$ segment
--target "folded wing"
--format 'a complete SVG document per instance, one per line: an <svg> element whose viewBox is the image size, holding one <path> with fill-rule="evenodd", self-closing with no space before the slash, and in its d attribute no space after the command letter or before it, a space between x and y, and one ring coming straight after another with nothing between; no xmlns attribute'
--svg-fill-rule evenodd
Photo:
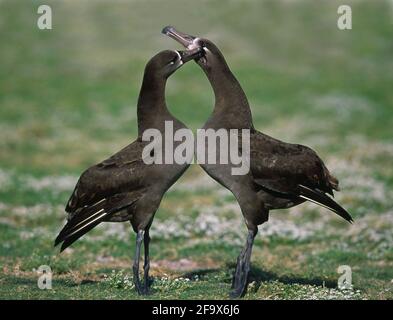
<svg viewBox="0 0 393 320"><path fill-rule="evenodd" d="M144 163L141 157L144 144L139 141L135 141L111 157L98 164L91 167L84 172L79 179L73 192L66 206L66 210L69 214L67 223L61 231L55 241L55 245L62 243L61 252L86 233L115 213L127 208L136 202L140 196L140 191L144 188L143 183L144 170L148 170L148 166Z"/></svg>
<svg viewBox="0 0 393 320"><path fill-rule="evenodd" d="M281 197L291 199L303 199L308 200L325 207L341 216L347 221L352 222L353 220L349 213L331 198L327 194L333 195L333 190L339 190L338 185L338 180L330 174L323 162L315 152L309 148L301 145L286 143L270 137L259 132L255 131L251 136L250 156L251 173L257 186L269 193L277 197Z"/></svg>

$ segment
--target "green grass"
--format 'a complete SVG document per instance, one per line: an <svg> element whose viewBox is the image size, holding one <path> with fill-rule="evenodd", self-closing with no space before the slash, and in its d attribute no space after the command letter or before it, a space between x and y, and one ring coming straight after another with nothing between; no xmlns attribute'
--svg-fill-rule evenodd
<svg viewBox="0 0 393 320"><path fill-rule="evenodd" d="M131 282L131 267L135 239L129 224L107 224L99 227L60 255L52 242L64 223L64 205L80 173L88 166L102 160L133 140L136 135L136 104L145 62L159 50L180 47L159 33L163 25L172 24L182 30L211 38L222 50L249 98L256 128L283 140L305 144L317 151L340 181L343 190L336 197L354 216L356 223L349 225L325 210L310 204L271 213L269 222L260 227L253 252L250 288L244 299L393 299L393 168L393 97L390 91L393 83L392 36L393 5L388 1L350 1L353 12L353 30L340 32L336 26L338 1L264 1L248 0L243 2L204 1L194 7L179 1L88 2L52 1L53 31L38 31L36 25L38 3L29 1L0 1L0 40L0 259L0 299L138 299ZM165 196L153 224L151 249L152 299L226 299L236 258L245 240L246 230L234 197L208 177L196 166L192 166ZM202 125L212 111L213 95L208 81L197 65L190 62L168 80L167 99L171 112L194 130ZM341 265L351 265L354 290L342 291L337 289L337 268ZM37 286L39 265L49 265L53 272L53 290L40 290Z"/></svg>

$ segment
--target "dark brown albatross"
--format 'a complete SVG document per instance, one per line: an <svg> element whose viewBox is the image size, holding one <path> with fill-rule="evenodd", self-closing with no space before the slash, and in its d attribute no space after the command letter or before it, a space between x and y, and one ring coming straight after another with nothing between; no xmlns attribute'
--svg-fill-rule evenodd
<svg viewBox="0 0 393 320"><path fill-rule="evenodd" d="M200 47L204 48L205 55L195 60L207 76L213 89L215 97L215 106L212 114L204 125L203 129L248 129L250 133L250 169L247 175L231 175L232 164L206 164L200 165L208 174L233 193L239 204L249 232L245 246L239 255L232 285L231 297L239 297L245 292L250 265L250 261L253 242L258 230L258 226L268 220L269 210L285 208L289 208L308 200L329 209L342 217L349 222L353 221L349 213L326 194L333 195L333 190L339 191L338 180L332 176L316 152L305 146L283 142L266 135L254 129L251 112L246 95L235 77L229 68L224 57L217 47L209 40L192 36L178 31L169 26L164 28L162 32L174 39L190 50Z"/></svg>
<svg viewBox="0 0 393 320"><path fill-rule="evenodd" d="M138 127L138 138L132 143L106 160L87 169L81 176L66 206L66 210L69 214L68 221L55 240L55 245L62 243L61 252L86 233L103 221L117 222L130 221L133 229L137 233L136 242L136 249L133 269L135 286L139 294L146 294L148 290L149 254L149 229L164 194L168 189L182 174L189 164L146 164L143 152L149 141L142 141L142 136L146 129L158 129L164 137L165 121L172 121L174 130L186 128L184 124L171 115L166 105L165 98L165 89L167 78L186 62L202 55L204 50L197 48L189 51L163 51L154 56L146 65L137 107ZM144 244L144 284L143 289L139 279L139 263L142 240ZM165 143L161 151L165 154ZM179 142L173 142L175 147Z"/></svg>

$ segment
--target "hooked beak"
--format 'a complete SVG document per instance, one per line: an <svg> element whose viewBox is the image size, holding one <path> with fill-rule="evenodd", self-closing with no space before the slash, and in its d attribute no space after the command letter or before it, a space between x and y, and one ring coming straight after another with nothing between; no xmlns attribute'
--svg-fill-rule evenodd
<svg viewBox="0 0 393 320"><path fill-rule="evenodd" d="M165 26L167 27L163 28L162 33L172 38L181 44L185 47L189 49L193 49L191 47L196 37L183 33L175 29L174 27L170 26Z"/></svg>
<svg viewBox="0 0 393 320"><path fill-rule="evenodd" d="M194 59L198 59L204 56L204 51L202 47L198 47L196 48L184 51L178 51L179 55L180 53L181 60L183 64L189 61Z"/></svg>

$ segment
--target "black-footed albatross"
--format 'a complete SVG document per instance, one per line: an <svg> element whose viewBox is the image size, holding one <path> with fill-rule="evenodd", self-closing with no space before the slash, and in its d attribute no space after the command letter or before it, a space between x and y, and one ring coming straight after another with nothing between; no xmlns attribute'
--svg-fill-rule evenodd
<svg viewBox="0 0 393 320"><path fill-rule="evenodd" d="M269 210L293 207L307 200L327 208L339 215L349 222L353 221L349 213L326 194L333 195L333 190L339 191L338 180L331 174L315 151L303 145L286 143L254 130L251 111L244 91L226 63L225 58L215 44L206 39L195 37L178 31L169 25L161 31L174 39L190 50L200 47L204 48L205 55L195 60L205 73L213 89L215 97L215 104L213 112L205 124L203 129L248 129L250 133L250 169L246 175L232 175L231 164L226 165L218 164L202 164L202 168L213 178L233 193L239 204L248 229L248 235L245 246L239 255L232 285L231 297L238 297L244 294L246 287L248 274L250 269L250 260L253 242L258 230L258 226L268 220Z"/></svg>
<svg viewBox="0 0 393 320"><path fill-rule="evenodd" d="M135 258L133 267L134 283L139 294L147 294L149 283L148 277L149 269L149 230L164 193L171 187L187 168L190 163L178 164L146 164L144 149L150 142L141 140L146 129L158 129L164 137L165 127L165 122L169 121L173 122L173 130L186 128L184 124L175 118L167 108L165 100L165 89L167 78L185 63L202 55L204 50L197 48L189 51L163 51L154 56L146 65L144 75L137 106L138 130L138 137L135 141L107 159L87 169L81 176L66 206L68 214L68 221L55 240L55 246L62 242L61 252L82 236L103 221L116 222L130 221L134 231L137 233ZM144 286L139 282L139 265L142 240L144 244ZM174 147L179 143L173 142Z"/></svg>

